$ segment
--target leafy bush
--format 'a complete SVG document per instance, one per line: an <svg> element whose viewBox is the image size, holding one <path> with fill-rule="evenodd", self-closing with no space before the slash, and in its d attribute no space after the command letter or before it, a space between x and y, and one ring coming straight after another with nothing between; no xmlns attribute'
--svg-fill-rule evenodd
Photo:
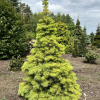
<svg viewBox="0 0 100 100"><path fill-rule="evenodd" d="M97 54L93 52L88 51L90 52L86 53L85 58L86 61L90 63L95 63L95 61L99 58L98 54Z"/></svg>
<svg viewBox="0 0 100 100"><path fill-rule="evenodd" d="M18 58L12 57L12 60L11 58L10 63L8 69L8 70L12 71L10 70L16 71L20 71L22 66L24 62L20 55L18 56L16 57Z"/></svg>
<svg viewBox="0 0 100 100"><path fill-rule="evenodd" d="M91 46L92 51L93 50L97 50L96 46Z"/></svg>

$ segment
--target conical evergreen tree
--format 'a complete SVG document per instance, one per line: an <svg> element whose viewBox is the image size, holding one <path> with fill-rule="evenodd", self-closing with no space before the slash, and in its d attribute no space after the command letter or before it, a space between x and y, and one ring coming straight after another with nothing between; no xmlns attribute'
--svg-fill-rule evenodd
<svg viewBox="0 0 100 100"><path fill-rule="evenodd" d="M90 36L91 44L94 40L94 35L93 30L90 34Z"/></svg>
<svg viewBox="0 0 100 100"><path fill-rule="evenodd" d="M76 24L74 31L74 37L77 39L79 39L82 34L82 28L81 28L79 19L78 17Z"/></svg>
<svg viewBox="0 0 100 100"><path fill-rule="evenodd" d="M83 31L83 35L84 33L86 45L89 45L91 42L89 36L87 34L86 29L87 31L86 26L84 26Z"/></svg>
<svg viewBox="0 0 100 100"><path fill-rule="evenodd" d="M57 40L57 42L63 44L61 45L65 45L65 53L71 53L74 46L74 40L70 35L70 31L68 29L66 24L60 21L56 23L57 33L55 33L56 37L60 38Z"/></svg>
<svg viewBox="0 0 100 100"><path fill-rule="evenodd" d="M10 2L11 4L12 2L13 7L16 8L17 12L21 11L20 10L18 4L19 4L19 0L9 0Z"/></svg>
<svg viewBox="0 0 100 100"><path fill-rule="evenodd" d="M78 56L82 57L85 56L85 55L88 51L86 47L85 35L83 34L82 34L79 40L78 50L79 48Z"/></svg>
<svg viewBox="0 0 100 100"><path fill-rule="evenodd" d="M42 12L46 14L45 15L44 18L39 20L39 22L37 26L37 34L36 41L34 45L35 48L31 50L31 55L27 57L27 60L22 67L22 71L24 71L27 75L24 79L25 82L20 83L19 88L18 94L28 99L29 100L78 100L80 96L81 95L79 86L76 82L76 78L74 73L70 70L72 70L72 67L68 61L61 58L61 54L65 53L64 52L64 49L65 47L57 42L54 34L57 30L55 26L53 18L47 17L47 13L49 12ZM46 2L47 5L47 0L44 0L43 0L43 3L44 7ZM47 10L42 10L45 11L49 11ZM45 3L44 2L45 1Z"/></svg>
<svg viewBox="0 0 100 100"><path fill-rule="evenodd" d="M74 47L72 51L72 55L75 57L77 57L79 53L78 44L78 40L76 40L78 39L74 40Z"/></svg>
<svg viewBox="0 0 100 100"><path fill-rule="evenodd" d="M92 45L97 46L95 47L100 48L100 26L99 23L96 31L96 34L94 38L94 42L92 42Z"/></svg>
<svg viewBox="0 0 100 100"><path fill-rule="evenodd" d="M22 17L19 13L16 13L16 10L9 1L10 0L0 0L0 59L7 59L12 57L13 56L24 55L26 49L25 45L24 41L25 43L25 29Z"/></svg>

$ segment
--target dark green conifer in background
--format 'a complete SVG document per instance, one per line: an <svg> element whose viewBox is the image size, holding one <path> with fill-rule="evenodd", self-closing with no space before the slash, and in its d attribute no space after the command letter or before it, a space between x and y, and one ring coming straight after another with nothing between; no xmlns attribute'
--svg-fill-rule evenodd
<svg viewBox="0 0 100 100"><path fill-rule="evenodd" d="M84 26L83 31L83 35L84 33L86 45L89 45L91 42L89 35L87 35L86 29L87 31L86 26Z"/></svg>
<svg viewBox="0 0 100 100"><path fill-rule="evenodd" d="M16 12L16 10L9 1L10 0L0 0L0 59L7 59L13 57L11 56L17 57L19 55L24 55L25 51L26 51L26 47L24 41L25 43L25 29L22 17L19 13Z"/></svg>
<svg viewBox="0 0 100 100"><path fill-rule="evenodd" d="M96 31L96 34L94 38L94 42L93 40L92 45L98 47L96 48L100 48L100 26L99 23Z"/></svg>
<svg viewBox="0 0 100 100"><path fill-rule="evenodd" d="M81 29L79 18L78 18L75 26L74 33L74 38L79 39L82 34L82 27Z"/></svg>
<svg viewBox="0 0 100 100"><path fill-rule="evenodd" d="M93 32L93 30L90 34L90 36L91 44L94 40L94 36L95 36Z"/></svg>
<svg viewBox="0 0 100 100"><path fill-rule="evenodd" d="M77 39L75 40L74 41L74 47L72 51L72 55L75 57L77 57L79 53L78 45L79 43Z"/></svg>
<svg viewBox="0 0 100 100"><path fill-rule="evenodd" d="M19 0L9 0L9 2L14 6L12 7L16 8L17 12L21 11L20 10L19 5Z"/></svg>
<svg viewBox="0 0 100 100"><path fill-rule="evenodd" d="M68 61L61 58L61 54L65 53L64 52L65 47L61 44L58 43L54 34L57 30L53 19L49 17L47 17L48 13L47 4L48 4L48 0L43 0L44 9L43 12L44 16L43 19L40 19L38 24L37 25L37 32L36 41L34 45L35 48L31 50L31 56L30 54L27 58L27 60L22 67L22 71L23 71L28 75L24 78L24 82L20 83L19 87L18 94L28 99L29 100L77 100L79 99L81 94L80 91L79 85L76 83L76 79L75 75L72 71L72 67Z"/></svg>
<svg viewBox="0 0 100 100"><path fill-rule="evenodd" d="M78 50L79 48L78 56L82 57L85 56L85 55L88 51L86 47L85 35L83 34L82 34L79 40Z"/></svg>

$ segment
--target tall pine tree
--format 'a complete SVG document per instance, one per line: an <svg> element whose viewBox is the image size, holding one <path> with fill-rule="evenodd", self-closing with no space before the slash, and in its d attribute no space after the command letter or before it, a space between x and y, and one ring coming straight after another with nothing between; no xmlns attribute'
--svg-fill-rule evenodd
<svg viewBox="0 0 100 100"><path fill-rule="evenodd" d="M18 94L28 99L29 100L57 100L61 99L62 100L77 100L79 99L81 94L80 91L79 85L76 83L76 79L75 74L71 71L72 69L72 67L68 61L61 58L61 54L65 53L64 52L64 46L58 43L54 34L56 31L57 30L55 26L53 18L47 17L48 13L49 13L47 8L48 4L48 0L43 0L42 3L44 6L43 12L44 16L43 19L40 19L38 24L37 27L37 34L36 41L34 45L35 48L31 50L31 55L27 57L27 60L22 67L22 71L23 71L28 75L24 78L24 82L20 83L19 88Z"/></svg>
<svg viewBox="0 0 100 100"><path fill-rule="evenodd" d="M100 48L100 26L99 23L96 31L96 34L94 38L94 42L92 42L92 45L97 46L95 47Z"/></svg>

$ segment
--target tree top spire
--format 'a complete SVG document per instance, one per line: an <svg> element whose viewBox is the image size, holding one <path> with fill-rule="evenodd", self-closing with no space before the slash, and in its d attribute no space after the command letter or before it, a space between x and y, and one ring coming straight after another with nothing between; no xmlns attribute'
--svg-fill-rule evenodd
<svg viewBox="0 0 100 100"><path fill-rule="evenodd" d="M46 16L49 14L48 3L49 5L48 0L42 0L43 10L43 15Z"/></svg>

